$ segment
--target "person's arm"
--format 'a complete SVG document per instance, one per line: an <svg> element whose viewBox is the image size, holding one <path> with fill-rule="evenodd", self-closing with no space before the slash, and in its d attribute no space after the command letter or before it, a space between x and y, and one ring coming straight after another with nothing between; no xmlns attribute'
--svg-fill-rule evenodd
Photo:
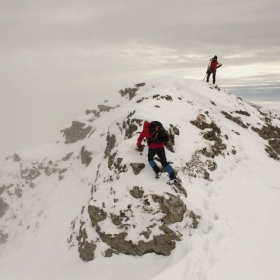
<svg viewBox="0 0 280 280"><path fill-rule="evenodd" d="M145 136L144 133L144 129L140 134L137 141L137 146L140 147L142 146L142 141Z"/></svg>
<svg viewBox="0 0 280 280"><path fill-rule="evenodd" d="M217 68L221 67L223 65L219 63L217 64Z"/></svg>

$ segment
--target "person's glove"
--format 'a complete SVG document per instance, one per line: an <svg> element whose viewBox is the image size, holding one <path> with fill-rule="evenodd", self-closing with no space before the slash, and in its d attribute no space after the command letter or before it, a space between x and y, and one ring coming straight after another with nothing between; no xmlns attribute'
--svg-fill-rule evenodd
<svg viewBox="0 0 280 280"><path fill-rule="evenodd" d="M142 146L137 146L136 150L140 151L138 152L143 152L145 145L140 145Z"/></svg>

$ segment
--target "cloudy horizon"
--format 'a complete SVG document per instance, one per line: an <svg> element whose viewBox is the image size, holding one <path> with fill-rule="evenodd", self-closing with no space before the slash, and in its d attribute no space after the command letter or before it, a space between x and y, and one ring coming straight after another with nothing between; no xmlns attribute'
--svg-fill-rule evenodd
<svg viewBox="0 0 280 280"><path fill-rule="evenodd" d="M53 141L63 127L89 107L117 93L121 89L134 83L160 76L175 76L201 80L204 78L209 59L215 55L223 66L217 71L217 84L246 100L257 103L280 102L280 60L279 1L274 0L236 1L230 2L219 0L208 2L201 1L157 0L133 2L127 0L113 1L82 0L78 1L52 0L48 1L32 0L23 1L15 0L0 0L0 33L2 38L0 46L0 70L1 84L0 127L3 132L0 160L14 151Z"/></svg>

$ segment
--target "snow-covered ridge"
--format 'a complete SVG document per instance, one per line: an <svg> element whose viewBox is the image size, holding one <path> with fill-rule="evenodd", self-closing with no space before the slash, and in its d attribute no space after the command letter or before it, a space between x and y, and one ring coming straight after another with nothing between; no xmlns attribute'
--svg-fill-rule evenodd
<svg viewBox="0 0 280 280"><path fill-rule="evenodd" d="M279 154L280 130L277 125L254 108L229 92L215 86L192 80L165 77L148 81L120 91L116 97L106 101L94 108L87 109L85 113L74 120L71 125L63 130L55 142L32 149L18 151L7 159L1 171L0 188L0 259L8 264L29 254L30 260L25 260L26 264L37 258L48 267L48 262L55 264L58 270L62 270L65 258L71 263L82 260L87 262L121 254L136 256L141 256L150 253L166 256L172 255L174 250L179 250L178 245L193 242L197 251L205 250L207 262L212 263L213 246L219 242L221 234L218 227L220 214L210 197L217 192L216 186L230 185L239 180L245 182L248 175L256 172L261 167L256 163L262 162L261 166L263 174L270 174L279 168ZM169 132L171 141L166 146L167 158L174 168L182 182L182 188L167 185L168 178L166 174L156 181L147 160L147 146L142 154L135 150L137 138L142 128L144 120L159 120ZM269 181L272 186L278 180L277 176ZM206 235L211 236L212 246L207 241ZM225 174L231 178L230 184ZM206 242L196 242L200 238ZM199 270L198 266L193 270Z"/></svg>

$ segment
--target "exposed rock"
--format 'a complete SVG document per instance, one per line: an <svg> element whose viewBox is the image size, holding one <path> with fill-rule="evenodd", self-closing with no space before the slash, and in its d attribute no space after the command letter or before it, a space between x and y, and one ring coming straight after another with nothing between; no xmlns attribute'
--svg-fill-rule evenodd
<svg viewBox="0 0 280 280"><path fill-rule="evenodd" d="M98 209L100 208L90 205L88 207L88 212L91 219L92 225L95 226L96 226L98 222L105 220L107 217L107 213L102 209Z"/></svg>
<svg viewBox="0 0 280 280"><path fill-rule="evenodd" d="M198 214L197 216L193 211L187 211L187 216L190 217L191 221L192 219L192 227L196 229L198 227L199 221L197 221L201 218Z"/></svg>
<svg viewBox="0 0 280 280"><path fill-rule="evenodd" d="M0 245L6 243L6 242L8 239L8 234L4 234L2 230L0 230Z"/></svg>
<svg viewBox="0 0 280 280"><path fill-rule="evenodd" d="M102 112L109 112L111 110L116 109L114 107L110 107L105 105L98 105L99 111Z"/></svg>
<svg viewBox="0 0 280 280"><path fill-rule="evenodd" d="M69 153L61 160L65 161L69 160L73 154L73 151L72 153Z"/></svg>
<svg viewBox="0 0 280 280"><path fill-rule="evenodd" d="M138 92L138 88L126 88L125 90L121 90L119 91L122 97L128 95L130 101L133 97L137 96L136 95L137 90Z"/></svg>
<svg viewBox="0 0 280 280"><path fill-rule="evenodd" d="M91 126L84 128L85 124L77 121L73 121L72 124L72 126L61 131L64 135L66 140L65 141L64 143L67 144L71 144L76 142L82 140L88 135L92 128Z"/></svg>
<svg viewBox="0 0 280 280"><path fill-rule="evenodd" d="M276 138L280 139L280 128L275 126L269 125L271 124L266 124L266 126L262 126L262 128L261 129L253 127L251 127L251 129L259 134L259 136L266 140L274 138Z"/></svg>
<svg viewBox="0 0 280 280"><path fill-rule="evenodd" d="M31 181L35 179L36 178L42 174L40 172L34 165L32 169L28 168L21 170L21 177L26 180Z"/></svg>
<svg viewBox="0 0 280 280"><path fill-rule="evenodd" d="M251 116L249 115L251 114L246 111L240 110L239 111L235 111L235 113L247 116Z"/></svg>
<svg viewBox="0 0 280 280"><path fill-rule="evenodd" d="M179 128L178 128L175 126L171 124L170 125L175 135L179 136L180 133Z"/></svg>
<svg viewBox="0 0 280 280"><path fill-rule="evenodd" d="M13 160L16 162L19 162L21 159L18 154L15 153L13 156Z"/></svg>
<svg viewBox="0 0 280 280"><path fill-rule="evenodd" d="M135 198L137 199L142 198L144 193L143 189L141 189L137 186L134 186L132 190L130 190L130 194Z"/></svg>
<svg viewBox="0 0 280 280"><path fill-rule="evenodd" d="M115 146L116 142L116 138L114 134L110 135L108 131L108 133L106 139L107 143L106 148L104 154L104 158L106 159L108 157L112 150Z"/></svg>
<svg viewBox="0 0 280 280"><path fill-rule="evenodd" d="M207 166L210 171L213 171L217 169L217 163L214 161L210 160L206 160L206 162Z"/></svg>
<svg viewBox="0 0 280 280"><path fill-rule="evenodd" d="M132 138L135 131L137 131L138 127L142 125L143 120L134 118L135 119L130 120L129 117L131 116L128 116L128 120L123 122L123 129L125 129L125 138L128 139Z"/></svg>
<svg viewBox="0 0 280 280"><path fill-rule="evenodd" d="M119 255L119 253L117 251L110 248L106 250L105 253L105 257L112 257L113 255L114 254Z"/></svg>
<svg viewBox="0 0 280 280"><path fill-rule="evenodd" d="M131 163L131 165L135 175L137 175L145 168L145 164L143 163Z"/></svg>
<svg viewBox="0 0 280 280"><path fill-rule="evenodd" d="M83 146L81 150L81 160L82 164L86 164L87 167L91 162L92 160L92 153L86 150L85 146Z"/></svg>
<svg viewBox="0 0 280 280"><path fill-rule="evenodd" d="M87 115L92 113L96 118L99 118L100 116L100 112L95 110L86 110L86 113Z"/></svg>
<svg viewBox="0 0 280 280"><path fill-rule="evenodd" d="M86 243L80 247L79 248L80 258L84 260L85 261L90 261L94 259L94 253L96 249L97 246L93 243L84 242Z"/></svg>
<svg viewBox="0 0 280 280"><path fill-rule="evenodd" d="M275 152L279 155L280 155L280 139L271 139L267 141L269 142L269 144Z"/></svg>
<svg viewBox="0 0 280 280"><path fill-rule="evenodd" d="M239 117L234 117L226 112L225 111L221 111L221 113L225 115L226 118L234 122L240 126L247 129L248 127L249 126L245 125Z"/></svg>
<svg viewBox="0 0 280 280"><path fill-rule="evenodd" d="M140 87L146 86L145 85L145 83L139 83L135 85L135 86L139 88Z"/></svg>
<svg viewBox="0 0 280 280"><path fill-rule="evenodd" d="M217 106L214 101L211 101L209 102L215 106Z"/></svg>
<svg viewBox="0 0 280 280"><path fill-rule="evenodd" d="M0 196L0 218L4 216L9 207L9 206Z"/></svg>
<svg viewBox="0 0 280 280"><path fill-rule="evenodd" d="M97 227L97 231L102 241L118 252L129 255L137 256L141 256L147 253L153 252L157 254L168 256L172 251L175 247L175 240L179 240L180 238L176 233L169 229L167 231L166 227L160 228L162 231L166 230L163 234L153 237L153 240L146 242L141 240L138 244L134 244L130 241L125 240L127 233L125 232L120 233L113 236L110 234L103 233L98 225Z"/></svg>
<svg viewBox="0 0 280 280"><path fill-rule="evenodd" d="M186 210L186 206L181 199L171 194L167 193L169 197L169 199L164 198L163 196L153 195L152 196L152 197L154 201L159 203L162 213L167 214L163 217L163 221L166 225L172 223L181 222L183 219L184 214Z"/></svg>

